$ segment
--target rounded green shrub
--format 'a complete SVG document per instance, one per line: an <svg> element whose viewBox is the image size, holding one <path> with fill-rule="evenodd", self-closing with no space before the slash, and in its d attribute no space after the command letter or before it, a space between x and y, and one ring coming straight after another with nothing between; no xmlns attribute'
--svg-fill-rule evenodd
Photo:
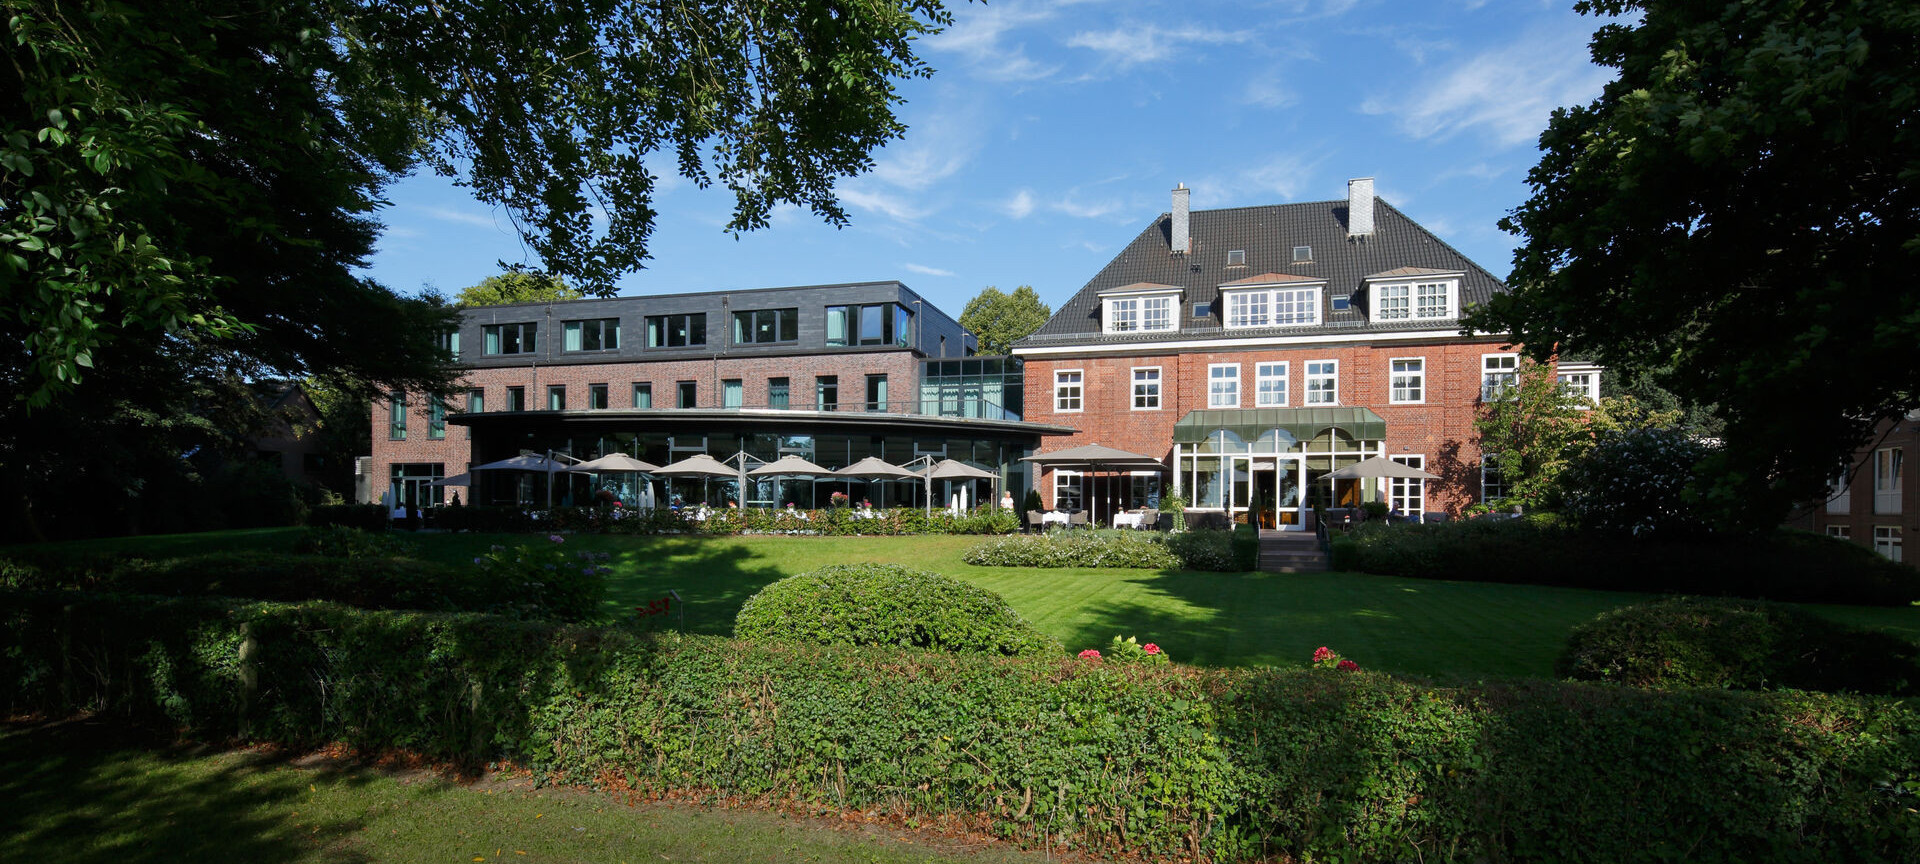
<svg viewBox="0 0 1920 864"><path fill-rule="evenodd" d="M1563 677L1647 687L1707 687L1737 689L1788 689L1894 695L1920 694L1920 646L1889 634L1846 627L1797 608L1758 601L1717 598L1679 597L1610 610L1574 630L1555 670Z"/></svg>
<svg viewBox="0 0 1920 864"><path fill-rule="evenodd" d="M832 565L771 583L746 602L736 617L735 636L747 640L934 648L942 651L1010 655L1064 654L1059 642L1034 628L994 592L935 573L882 564Z"/></svg>

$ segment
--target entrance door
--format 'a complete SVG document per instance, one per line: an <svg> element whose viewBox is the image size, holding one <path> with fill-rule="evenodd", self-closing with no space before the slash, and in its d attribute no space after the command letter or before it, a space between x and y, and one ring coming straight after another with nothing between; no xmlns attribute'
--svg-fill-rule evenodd
<svg viewBox="0 0 1920 864"><path fill-rule="evenodd" d="M1277 515L1277 529L1289 531L1301 531L1305 529L1305 511L1301 477L1302 459L1277 459L1277 467L1274 476L1276 484L1274 499Z"/></svg>

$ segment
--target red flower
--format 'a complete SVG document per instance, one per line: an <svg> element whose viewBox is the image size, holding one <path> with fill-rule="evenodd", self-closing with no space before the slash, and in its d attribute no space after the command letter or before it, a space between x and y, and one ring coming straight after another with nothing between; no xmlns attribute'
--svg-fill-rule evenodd
<svg viewBox="0 0 1920 864"><path fill-rule="evenodd" d="M1339 662L1337 668L1342 670L1351 671L1358 670L1358 665L1353 661L1348 659L1344 659Z"/></svg>
<svg viewBox="0 0 1920 864"><path fill-rule="evenodd" d="M1083 659L1094 660L1096 661L1101 659L1101 655L1099 651L1095 649L1086 649L1079 653L1079 657Z"/></svg>
<svg viewBox="0 0 1920 864"><path fill-rule="evenodd" d="M1318 663L1322 662L1328 659L1333 653L1330 648L1323 646L1315 650L1313 657L1313 662Z"/></svg>
<svg viewBox="0 0 1920 864"><path fill-rule="evenodd" d="M1148 643L1142 648L1148 655L1156 655L1162 652L1157 644L1152 643Z"/></svg>

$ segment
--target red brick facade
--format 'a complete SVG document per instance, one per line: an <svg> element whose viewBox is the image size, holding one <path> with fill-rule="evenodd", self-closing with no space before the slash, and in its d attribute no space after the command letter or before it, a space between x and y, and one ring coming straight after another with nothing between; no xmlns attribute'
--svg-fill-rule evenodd
<svg viewBox="0 0 1920 864"><path fill-rule="evenodd" d="M1424 455L1425 469L1443 479L1426 483L1426 509L1456 513L1479 498L1481 457L1473 424L1480 405L1484 355L1517 353L1501 341L1380 341L1225 351L1190 351L1114 356L1026 356L1027 419L1071 426L1081 431L1068 438L1048 441L1048 451L1095 443L1170 459L1175 423L1189 412L1209 408L1209 367L1215 364L1239 363L1239 407L1324 407L1305 405L1307 362L1333 360L1339 364L1335 405L1368 407L1386 421L1385 455ZM1424 389L1419 403L1393 404L1388 391L1392 359L1424 358ZM1288 363L1287 401L1283 406L1256 406L1256 365L1274 362ZM1161 405L1157 410L1133 408L1133 369L1158 366L1161 371ZM1057 371L1081 370L1083 406L1078 412L1056 410L1055 387ZM1050 476L1043 476L1037 488L1052 489Z"/></svg>
<svg viewBox="0 0 1920 864"><path fill-rule="evenodd" d="M1904 550L1904 542L1920 531L1920 469L1912 461L1920 456L1920 418L1910 418L1884 424L1874 433L1873 443L1861 450L1849 471L1845 490L1837 490L1829 501L1815 503L1791 522L1793 526L1844 538L1914 566L1914 558Z"/></svg>

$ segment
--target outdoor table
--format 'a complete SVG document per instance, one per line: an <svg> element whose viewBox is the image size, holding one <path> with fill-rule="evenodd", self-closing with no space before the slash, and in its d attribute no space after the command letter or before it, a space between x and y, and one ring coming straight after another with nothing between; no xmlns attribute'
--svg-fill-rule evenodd
<svg viewBox="0 0 1920 864"><path fill-rule="evenodd" d="M1113 515L1113 528L1140 528L1144 522L1145 514L1137 512L1120 512Z"/></svg>
<svg viewBox="0 0 1920 864"><path fill-rule="evenodd" d="M1042 514L1042 525L1055 524L1065 525L1069 524L1069 516L1067 513L1058 511L1050 511Z"/></svg>

